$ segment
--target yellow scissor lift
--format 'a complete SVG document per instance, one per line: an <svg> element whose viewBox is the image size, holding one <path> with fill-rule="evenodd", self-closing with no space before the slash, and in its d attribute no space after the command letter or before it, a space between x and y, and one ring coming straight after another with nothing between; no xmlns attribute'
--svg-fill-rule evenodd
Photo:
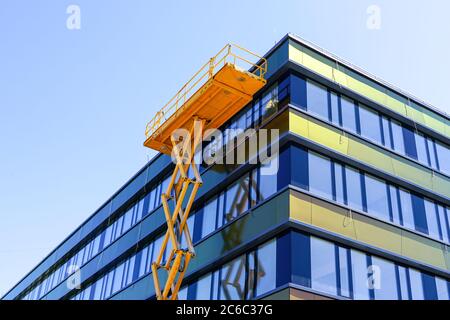
<svg viewBox="0 0 450 320"><path fill-rule="evenodd" d="M253 99L253 95L266 84L264 77L267 70L267 60L237 45L228 44L215 56L208 61L152 119L147 125L145 146L172 156L176 163L172 176L166 191L161 197L167 225L167 229L157 258L152 264L152 272L157 300L176 300L186 270L190 260L195 254L188 226L186 222L198 189L203 183L194 160L195 151L203 139L203 132L209 129L217 129ZM172 134L178 129L185 129L189 133L188 138L180 141ZM165 269L167 273L164 286L161 286L158 274L158 269ZM170 241L171 245L165 262L163 262L164 254ZM187 248L181 248L181 239L184 235ZM190 168L193 175L191 179L188 174Z"/></svg>

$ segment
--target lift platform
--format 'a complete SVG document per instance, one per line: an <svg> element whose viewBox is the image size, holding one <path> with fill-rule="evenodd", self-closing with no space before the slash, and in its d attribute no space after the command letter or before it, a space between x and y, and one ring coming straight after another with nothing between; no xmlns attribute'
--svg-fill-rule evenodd
<svg viewBox="0 0 450 320"><path fill-rule="evenodd" d="M167 226L167 230L157 258L152 264L152 272L157 300L176 300L186 270L190 260L195 254L188 226L186 222L198 189L203 184L194 159L194 155L197 148L202 141L204 131L210 129L217 129L253 99L253 95L266 84L265 75L267 71L267 60L237 45L228 44L206 63L147 124L145 146L171 156L175 159L176 164L166 192L161 195ZM179 129L184 129L189 133L188 138L181 141L173 133ZM164 287L161 287L159 272L160 268L167 271ZM188 175L188 170L192 170L192 179ZM183 236L185 245L184 249L181 245Z"/></svg>

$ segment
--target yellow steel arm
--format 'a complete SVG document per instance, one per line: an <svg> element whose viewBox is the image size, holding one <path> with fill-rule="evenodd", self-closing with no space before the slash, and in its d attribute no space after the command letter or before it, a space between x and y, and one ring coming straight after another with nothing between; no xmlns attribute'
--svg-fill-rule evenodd
<svg viewBox="0 0 450 320"><path fill-rule="evenodd" d="M202 180L194 159L195 151L197 147L201 142L204 121L195 119L188 136L181 144L172 137L173 153L176 159L176 164L166 192L162 194L162 202L167 225L167 230L156 261L152 263L152 272L157 300L176 300L186 270L189 264L190 260L195 254L189 229L186 222L199 187L201 186ZM158 272L159 268L167 270L167 278L163 288L161 289ZM165 262L161 261L168 246L169 239L171 243L170 251ZM184 237L188 248L181 248L181 237ZM189 168L191 168L194 176L192 180L188 175ZM183 211L182 206L186 197L188 201ZM169 203L172 199L172 204L173 210L172 212ZM190 195L188 194L191 185Z"/></svg>

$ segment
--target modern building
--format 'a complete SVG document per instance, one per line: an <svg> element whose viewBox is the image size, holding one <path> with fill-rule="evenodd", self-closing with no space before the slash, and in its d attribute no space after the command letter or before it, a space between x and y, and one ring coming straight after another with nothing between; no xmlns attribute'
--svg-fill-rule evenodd
<svg viewBox="0 0 450 320"><path fill-rule="evenodd" d="M450 117L433 107L294 35L288 34L265 55L268 61L267 83L242 110L225 124L224 128L279 128L279 170L271 175L261 174L263 167L257 164L199 166L204 184L199 190L188 221L197 255L189 265L179 299L450 299ZM160 195L167 185L174 165L168 155L158 154L38 265L8 292L2 299L155 299L150 266L161 244L165 221ZM80 288L73 287L79 279Z"/></svg>

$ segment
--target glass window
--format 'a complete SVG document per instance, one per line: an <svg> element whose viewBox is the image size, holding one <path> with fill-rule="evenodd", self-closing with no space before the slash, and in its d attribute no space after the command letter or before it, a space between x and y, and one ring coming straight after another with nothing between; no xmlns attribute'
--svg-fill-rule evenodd
<svg viewBox="0 0 450 320"><path fill-rule="evenodd" d="M274 239L261 246L257 249L257 259L258 257L257 266L256 293L257 297L258 296L276 288L276 239Z"/></svg>
<svg viewBox="0 0 450 320"><path fill-rule="evenodd" d="M249 200L248 194L249 188L249 176L250 175L246 174L236 182L227 189L226 196L226 214L225 212L226 221L230 221L244 212L248 210Z"/></svg>
<svg viewBox="0 0 450 320"><path fill-rule="evenodd" d="M391 138L390 127L389 119L387 117L383 116L382 117L382 124L383 142L384 146L385 146L390 149L394 149L393 144L393 142Z"/></svg>
<svg viewBox="0 0 450 320"><path fill-rule="evenodd" d="M215 230L216 226L217 203L217 199L215 196L213 199L208 202L207 203L203 209L202 233L202 238L211 233Z"/></svg>
<svg viewBox="0 0 450 320"><path fill-rule="evenodd" d="M112 289L112 293L114 293L118 291L122 288L122 282L124 271L124 269L125 263L121 263L116 269L115 272L113 285Z"/></svg>
<svg viewBox="0 0 450 320"><path fill-rule="evenodd" d="M432 168L438 169L438 165L436 157L436 151L435 147L436 145L433 140L432 140L428 138L426 139L427 141L428 153L430 157L430 164Z"/></svg>
<svg viewBox="0 0 450 320"><path fill-rule="evenodd" d="M328 102L328 93L326 87L323 86L309 80L307 80L307 110L312 113L321 117L328 120L329 119Z"/></svg>
<svg viewBox="0 0 450 320"><path fill-rule="evenodd" d="M450 209L446 209L442 206L438 204L438 215L440 227L440 229L442 233L442 240L448 242L450 242L449 228L448 213Z"/></svg>
<svg viewBox="0 0 450 320"><path fill-rule="evenodd" d="M378 267L379 273L379 287L375 287L374 290L375 299L380 300L397 300L398 298L397 286L396 271L395 264L391 262L381 258L376 257L372 257L372 265Z"/></svg>
<svg viewBox="0 0 450 320"><path fill-rule="evenodd" d="M393 141L394 150L402 154L405 154L404 140L403 135L402 127L400 123L396 121L391 119L391 125Z"/></svg>
<svg viewBox="0 0 450 320"><path fill-rule="evenodd" d="M446 301L450 300L450 295L448 290L449 286L447 281L444 279L439 277L435 277L436 284L437 294L439 300L446 300Z"/></svg>
<svg viewBox="0 0 450 320"><path fill-rule="evenodd" d="M397 266L400 293L399 295L401 300L409 300L410 298L410 292L408 282L408 277L407 272L409 271L405 268L400 266Z"/></svg>
<svg viewBox="0 0 450 320"><path fill-rule="evenodd" d="M302 108L304 110L307 104L305 100L306 100L306 82L304 79L292 74L290 77L291 90L290 91L290 99L291 103Z"/></svg>
<svg viewBox="0 0 450 320"><path fill-rule="evenodd" d="M413 300L424 300L424 295L423 288L422 277L420 272L414 269L409 269L410 282L411 286L411 295Z"/></svg>
<svg viewBox="0 0 450 320"><path fill-rule="evenodd" d="M410 157L414 159L417 159L417 152L414 132L408 128L404 127L403 128L403 134L405 150L405 154Z"/></svg>
<svg viewBox="0 0 450 320"><path fill-rule="evenodd" d="M312 193L329 199L333 198L332 192L331 173L331 163L329 159L321 156L313 152L309 152L309 160L308 164L309 172L309 189Z"/></svg>
<svg viewBox="0 0 450 320"><path fill-rule="evenodd" d="M341 125L340 115L339 106L339 99L336 93L332 92L330 92L330 98L331 116L331 120L334 124L339 125Z"/></svg>
<svg viewBox="0 0 450 320"><path fill-rule="evenodd" d="M450 149L442 144L438 142L435 142L436 149L438 157L440 170L441 171L445 173L450 175Z"/></svg>
<svg viewBox="0 0 450 320"><path fill-rule="evenodd" d="M334 195L335 199L334 200L338 202L338 203L345 204L344 185L344 168L343 166L339 164L334 162L333 164L334 174L335 179L334 180Z"/></svg>
<svg viewBox="0 0 450 320"><path fill-rule="evenodd" d="M264 170L264 168L270 168L271 164L271 163L266 164L265 166L263 163L259 169L259 202L263 201L271 196L277 192L277 173L275 172L271 172L274 170Z"/></svg>
<svg viewBox="0 0 450 320"><path fill-rule="evenodd" d="M415 194L411 194L414 213L414 218L415 230L416 230L423 233L428 234L428 231L427 222L423 197L419 196Z"/></svg>
<svg viewBox="0 0 450 320"><path fill-rule="evenodd" d="M181 288L178 293L178 300L187 300L187 291L188 287L186 286L182 288Z"/></svg>
<svg viewBox="0 0 450 320"><path fill-rule="evenodd" d="M423 135L419 133L415 133L415 141L417 149L418 161L428 166L429 164L428 153L427 151L426 140Z"/></svg>
<svg viewBox="0 0 450 320"><path fill-rule="evenodd" d="M130 284L134 280L134 271L135 267L136 255L134 255L129 259L127 268L128 270L126 281L126 285Z"/></svg>
<svg viewBox="0 0 450 320"><path fill-rule="evenodd" d="M336 262L335 249L335 245L332 243L315 237L311 237L311 274L312 288L319 291L335 295L337 294Z"/></svg>
<svg viewBox="0 0 450 320"><path fill-rule="evenodd" d="M220 295L220 299L225 300L243 300L244 296L245 284L245 254L244 256L239 257L223 266L221 272Z"/></svg>
<svg viewBox="0 0 450 320"><path fill-rule="evenodd" d="M388 204L387 188L385 182L369 175L365 175L365 182L368 212L378 218L383 220L390 221L389 211Z"/></svg>
<svg viewBox="0 0 450 320"><path fill-rule="evenodd" d="M107 274L106 279L107 277L105 284L104 292L102 296L102 299L107 299L111 294L112 285L114 276L114 271L116 270L113 270Z"/></svg>
<svg viewBox="0 0 450 320"><path fill-rule="evenodd" d="M209 273L201 278L197 283L196 294L196 300L210 300L211 280L211 273Z"/></svg>
<svg viewBox="0 0 450 320"><path fill-rule="evenodd" d="M251 251L253 252L248 253L247 261L248 267L247 285L246 300L249 300L255 297L255 286L257 273L256 266L256 255L256 251Z"/></svg>
<svg viewBox="0 0 450 320"><path fill-rule="evenodd" d="M150 260L152 259L151 255L151 251L149 257L149 248L147 245L140 253L140 262L139 273L138 277L140 277L147 273L147 264L151 264ZM157 257L158 256L155 256L155 262ZM158 253L159 255L159 250Z"/></svg>
<svg viewBox="0 0 450 320"><path fill-rule="evenodd" d="M360 119L361 135L382 145L381 133L380 122L380 117L378 113L372 111L367 108L360 106L359 111Z"/></svg>
<svg viewBox="0 0 450 320"><path fill-rule="evenodd" d="M339 257L338 255L339 261L339 295L350 298L351 297L350 272L350 260L349 262L350 253L349 249L343 248L344 247L339 247L338 251Z"/></svg>
<svg viewBox="0 0 450 320"><path fill-rule="evenodd" d="M150 193L149 196L149 212L153 210L155 207L156 188L153 188Z"/></svg>
<svg viewBox="0 0 450 320"><path fill-rule="evenodd" d="M401 225L401 215L399 207L400 200L399 197L399 193L398 188L391 185L389 185L390 206L390 208L392 216L392 221L397 224Z"/></svg>
<svg viewBox="0 0 450 320"><path fill-rule="evenodd" d="M353 293L354 299L359 300L369 300L370 296L368 286L368 273L367 256L363 253L355 250L351 250L352 277L353 285Z"/></svg>
<svg viewBox="0 0 450 320"><path fill-rule="evenodd" d="M124 217L123 228L123 232L127 231L131 226L132 224L133 208L130 208L126 213Z"/></svg>
<svg viewBox="0 0 450 320"><path fill-rule="evenodd" d="M93 300L101 300L101 294L103 286L103 282L104 278L105 277L101 278L95 282L94 287L95 287L94 292Z"/></svg>
<svg viewBox="0 0 450 320"><path fill-rule="evenodd" d="M433 237L437 239L441 239L439 229L437 212L437 208L435 203L429 200L425 199L424 203L425 205L425 210L428 229L428 234Z"/></svg>
<svg viewBox="0 0 450 320"><path fill-rule="evenodd" d="M412 203L411 194L407 191L404 190L400 188L399 191L400 192L401 208L403 224L404 226L409 228L413 230L415 230L414 217Z"/></svg>
<svg viewBox="0 0 450 320"><path fill-rule="evenodd" d="M347 186L346 190L348 206L357 210L363 210L362 194L361 187L361 175L358 171L353 169L349 167L345 167L346 179L346 186Z"/></svg>
<svg viewBox="0 0 450 320"><path fill-rule="evenodd" d="M268 90L262 98L261 100L262 110L262 118L263 120L269 117L277 111L278 105L278 88L277 84L275 84L270 88Z"/></svg>
<svg viewBox="0 0 450 320"><path fill-rule="evenodd" d="M353 100L350 99L345 97L341 97L341 105L342 119L343 127L347 129L356 133L357 131L356 109L356 105L355 105Z"/></svg>

